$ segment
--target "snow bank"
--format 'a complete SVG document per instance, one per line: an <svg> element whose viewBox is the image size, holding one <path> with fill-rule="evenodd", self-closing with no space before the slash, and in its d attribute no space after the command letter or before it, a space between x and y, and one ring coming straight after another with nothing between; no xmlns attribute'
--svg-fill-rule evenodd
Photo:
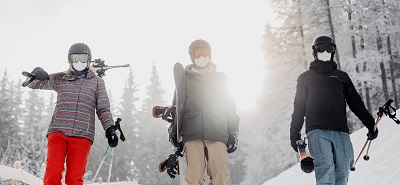
<svg viewBox="0 0 400 185"><path fill-rule="evenodd" d="M348 185L374 185L378 184L391 185L396 185L400 184L400 137L400 125L397 125L393 120L386 116L384 116L378 125L379 130L379 134L378 138L372 141L370 150L369 151L370 161L364 161L363 158L365 151L361 156L356 165L356 171L352 171L351 170ZM283 184L298 185L306 185L316 184L314 176L314 172L307 174L301 171L299 163L264 183L263 185L279 185ZM365 127L355 132L350 136L354 147L355 158L357 157L366 140L367 129ZM396 117L400 117L398 113ZM400 112L398 109L396 113Z"/></svg>

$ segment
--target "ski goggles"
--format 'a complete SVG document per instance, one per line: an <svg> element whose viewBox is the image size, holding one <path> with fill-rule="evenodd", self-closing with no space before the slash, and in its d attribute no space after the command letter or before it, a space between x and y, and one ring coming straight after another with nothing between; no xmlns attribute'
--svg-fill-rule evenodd
<svg viewBox="0 0 400 185"><path fill-rule="evenodd" d="M89 62L90 58L88 54L72 54L70 55L70 59L73 63L77 63L79 62L84 63Z"/></svg>
<svg viewBox="0 0 400 185"><path fill-rule="evenodd" d="M199 48L193 51L193 56L194 58L198 58L202 56L204 57L209 56L210 56L211 52L210 49L206 48Z"/></svg>
<svg viewBox="0 0 400 185"><path fill-rule="evenodd" d="M316 51L320 53L324 52L325 50L328 53L333 53L335 50L335 46L331 44L318 44L314 46Z"/></svg>

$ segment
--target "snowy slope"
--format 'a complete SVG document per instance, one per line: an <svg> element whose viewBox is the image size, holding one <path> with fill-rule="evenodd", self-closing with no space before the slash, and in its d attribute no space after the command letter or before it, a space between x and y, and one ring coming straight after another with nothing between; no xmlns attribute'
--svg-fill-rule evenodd
<svg viewBox="0 0 400 185"><path fill-rule="evenodd" d="M378 138L372 141L370 150L369 151L370 161L364 161L362 157L364 156L365 152L362 154L356 165L356 171L350 172L349 185L400 185L400 125L397 125L393 120L386 116L384 116L378 125L379 130L379 134ZM315 184L314 172L307 174L301 171L299 164L297 164L273 178L264 183L263 185L310 185ZM357 157L366 140L367 128L363 128L351 134L351 138L354 148L355 158ZM397 117L399 118L400 111L397 109Z"/></svg>

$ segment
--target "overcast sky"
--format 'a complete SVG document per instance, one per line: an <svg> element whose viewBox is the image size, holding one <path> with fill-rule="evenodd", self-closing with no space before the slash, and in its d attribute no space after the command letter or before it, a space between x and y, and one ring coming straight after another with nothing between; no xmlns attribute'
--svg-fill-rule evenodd
<svg viewBox="0 0 400 185"><path fill-rule="evenodd" d="M190 59L188 53L188 46L194 40L201 38L209 41L212 47L213 62L217 65L219 70L227 73L232 92L239 107L246 108L251 106L258 95L265 76L262 69L264 61L261 46L264 25L272 19L271 10L268 5L268 0L237 1L217 0L194 1L190 0L156 0L136 1L120 0L116 1L94 0L71 0L67 1L55 0L0 0L0 73L6 68L10 76L16 80L22 78L21 71L30 71L37 66L44 68L47 72L54 73L68 69L67 53L70 46L77 42L84 42L90 46L94 58L101 58L105 60L107 65L130 64L135 77L135 81L143 93L148 85L152 63L156 65L165 90L166 88L168 102L172 100L173 82L172 70L174 62L181 62L185 65L190 64ZM115 97L119 99L121 90L129 72L128 68L109 70L105 78L107 88L111 88Z"/></svg>

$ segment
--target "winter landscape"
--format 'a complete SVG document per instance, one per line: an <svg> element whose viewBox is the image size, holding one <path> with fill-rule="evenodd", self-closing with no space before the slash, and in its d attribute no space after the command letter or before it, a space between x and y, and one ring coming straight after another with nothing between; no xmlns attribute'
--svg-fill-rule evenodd
<svg viewBox="0 0 400 185"><path fill-rule="evenodd" d="M0 184L10 184L15 177L13 170L16 161L20 161L23 172L41 180L44 174L47 149L46 133L55 107L57 94L53 91L34 90L20 86L25 79L20 72L31 71L39 65L49 73L64 71L68 68L67 51L74 42L85 42L92 48L93 59L104 59L107 65L117 65L130 64L130 68L108 69L104 78L114 119L122 117L121 126L127 139L116 147L112 165L111 182L137 183L146 185L179 184L178 178L170 179L167 174L158 172L158 164L173 152L168 141L168 123L151 115L151 108L156 105L168 106L172 102L174 87L172 70L174 63L181 62L184 66L191 63L187 48L193 40L201 38L210 42L212 49L212 60L217 66L217 70L226 72L230 90L236 102L236 110L240 117L238 150L229 155L230 185L315 184L314 173L306 174L300 170L296 154L290 146L289 131L298 75L307 70L313 58L311 46L314 38L322 34L329 35L335 38L337 49L335 60L339 69L347 72L367 108L375 118L379 107L389 99L394 99L393 105L397 110L400 106L400 1L350 0L292 0L216 1L208 0L199 2L178 0L169 1L151 0L144 2L92 0L80 1L76 0L65 2L49 0L20 0L15 1L0 1L0 177ZM350 173L349 185L380 184L398 184L399 165L397 144L400 126L385 116L379 125L380 132L378 138L372 142L369 161L359 160L355 171ZM85 184L90 184L99 166L108 145L102 125L96 119L96 137L91 149L84 178ZM348 123L356 157L365 141L367 130L356 116L347 108ZM107 157L98 175L105 183L109 174L110 159Z"/></svg>

